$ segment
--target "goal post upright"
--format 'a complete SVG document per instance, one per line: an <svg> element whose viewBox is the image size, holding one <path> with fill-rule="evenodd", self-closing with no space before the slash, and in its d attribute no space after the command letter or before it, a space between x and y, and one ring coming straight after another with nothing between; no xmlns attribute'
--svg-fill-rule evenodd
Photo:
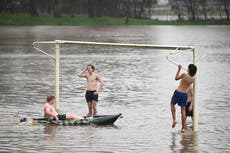
<svg viewBox="0 0 230 153"><path fill-rule="evenodd" d="M60 97L59 90L60 90L59 85L59 81L60 65L60 45L58 41L55 41L55 100L56 98L55 108L58 113L60 112L60 107L59 102L60 100L59 95Z"/></svg>
<svg viewBox="0 0 230 153"><path fill-rule="evenodd" d="M198 105L197 91L198 87L197 88L198 84L198 73L197 71L195 81L193 87L193 131L197 132L198 130ZM198 52L196 48L194 48L193 51L193 64L195 64L198 68Z"/></svg>
<svg viewBox="0 0 230 153"><path fill-rule="evenodd" d="M184 51L189 50L193 52L193 62L197 67L198 61L198 50L193 46L180 46L160 45L140 44L135 44L115 43L95 42L76 41L57 40L53 41L39 41L33 42L33 46L36 50L41 51L34 45L39 44L55 44L55 91L56 103L55 108L59 113L60 109L59 103L60 101L59 96L59 81L60 61L60 46L61 44L65 45L71 45L92 46L102 46L113 47L132 48L139 48L154 49L169 50L173 50L171 51L177 50ZM193 131L198 131L198 107L197 94L197 90L198 78L197 80L198 74L194 82L193 95L194 108L193 113Z"/></svg>

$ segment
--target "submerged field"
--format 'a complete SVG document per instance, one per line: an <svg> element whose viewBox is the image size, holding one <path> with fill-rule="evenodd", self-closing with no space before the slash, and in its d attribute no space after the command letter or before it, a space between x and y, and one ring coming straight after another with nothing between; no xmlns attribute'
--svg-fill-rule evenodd
<svg viewBox="0 0 230 153"><path fill-rule="evenodd" d="M74 153L78 152L89 153L159 153L170 153L174 152L189 153L224 152L229 152L230 128L229 123L230 111L229 94L230 88L228 84L230 77L230 54L229 50L230 44L230 26L0 26L0 137L0 152L39 153L56 153L63 152ZM103 115L110 114L122 113L123 117L118 119L113 126L104 126L100 127L90 126L29 126L18 123L20 117L35 118L43 117L43 109L47 96L54 94L55 74L54 66L56 62L51 58L44 55L32 48L32 42L36 41L55 40L70 40L145 44L162 45L191 45L196 47L199 53L198 75L199 131L194 133L191 128L191 119L188 117L188 129L185 134L181 134L180 108L176 106L178 123L174 129L171 128L172 121L169 104L172 94L179 84L175 80L176 66L167 61L166 55L173 52L162 50L112 47L61 45L60 50L61 54L60 75L60 108L63 113L69 112L83 115L87 114L87 104L84 97L86 86L86 80L77 76L88 63L95 65L97 73L101 75L105 82L105 87L99 95L98 113ZM192 60L192 53L188 51L173 54L170 58L186 67ZM54 44L38 45L43 50L50 54L54 54Z"/></svg>

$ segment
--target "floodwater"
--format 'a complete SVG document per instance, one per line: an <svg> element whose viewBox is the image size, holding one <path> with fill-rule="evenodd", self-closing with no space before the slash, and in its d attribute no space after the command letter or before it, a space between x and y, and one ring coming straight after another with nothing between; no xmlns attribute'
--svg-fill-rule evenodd
<svg viewBox="0 0 230 153"><path fill-rule="evenodd" d="M95 27L81 26L77 27L67 26L29 26L19 27L13 26L7 27L1 26L0 31L0 152L57 153L66 152L70 153L83 152L103 152L107 153L120 152L165 152L197 153L202 152L230 152L230 126L229 122L230 112L230 88L229 84L230 76L230 26L103 26ZM109 114L122 113L124 117L118 119L113 126L106 127L84 126L51 126L37 125L33 126L17 123L20 117L43 117L43 108L47 95L54 95L54 60L32 48L32 41L56 40L54 39L129 43L141 43L160 45L189 45L196 46L199 52L198 94L199 110L199 131L195 133L191 130L192 119L188 118L188 128L185 134L180 133L181 124L179 107L177 107L177 117L178 123L174 129L170 128L172 123L169 104L170 98L178 83L174 78L177 67L165 59L170 51L128 48L73 46L61 46L60 91L60 104L62 112L70 112L84 115L88 112L84 96L86 81L76 75L89 63L96 65L96 72L100 74L105 81L105 87L99 98L98 108L99 114ZM192 52L180 52L169 57L185 67L192 61ZM42 49L53 55L54 45L39 45Z"/></svg>

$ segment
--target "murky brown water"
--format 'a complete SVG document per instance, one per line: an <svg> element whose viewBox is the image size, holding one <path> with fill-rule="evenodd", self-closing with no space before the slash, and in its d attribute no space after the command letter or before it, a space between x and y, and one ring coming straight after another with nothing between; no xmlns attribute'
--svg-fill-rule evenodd
<svg viewBox="0 0 230 153"><path fill-rule="evenodd" d="M229 84L230 74L230 26L127 26L81 27L56 26L13 27L0 27L0 152L36 152L52 153L67 152L71 153L80 152L205 152L230 152L230 128L229 124L230 110ZM123 113L124 118L118 120L115 127L103 127L39 126L28 126L16 123L20 117L41 117L46 96L54 93L54 61L50 58L41 54L32 48L32 41L56 40L54 39L93 41L132 43L140 43L174 45L192 45L197 46L199 52L199 91L198 95L199 105L199 133L193 133L191 129L191 119L188 119L189 128L185 134L180 134L180 116L178 107L178 119L179 123L175 129L171 129L171 119L169 107L170 98L178 83L173 80L177 67L168 62L164 57L170 52L165 52L151 50L93 47L80 47L72 46L62 47L60 84L61 112L72 112L84 115L88 112L84 98L85 80L77 76L80 70L88 63L94 64L98 73L102 75L106 84L104 91L100 94L98 109L100 114ZM171 57L185 66L192 62L191 53L186 52ZM53 46L42 46L47 52L52 53Z"/></svg>

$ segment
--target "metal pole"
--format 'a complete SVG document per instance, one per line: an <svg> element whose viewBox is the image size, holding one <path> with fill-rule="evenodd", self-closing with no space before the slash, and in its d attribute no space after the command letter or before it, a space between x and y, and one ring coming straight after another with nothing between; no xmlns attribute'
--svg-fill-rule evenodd
<svg viewBox="0 0 230 153"><path fill-rule="evenodd" d="M70 44L68 45L73 44L89 46L110 46L121 47L125 47L130 48L128 47L141 48L146 48L155 49L172 50L177 50L175 49L182 50L188 50L196 48L193 46L179 46L159 45L143 44L133 44L117 43L113 43L97 42L92 42L78 41L74 41L58 40L54 40L59 42L59 44Z"/></svg>
<svg viewBox="0 0 230 153"><path fill-rule="evenodd" d="M51 44L55 43L56 45L57 41L59 44L67 44L71 45L72 44L90 46L110 46L121 47L125 47L130 48L128 47L139 48L145 48L154 49L171 50L175 50L177 49L181 51L182 50L186 51L187 50L193 50L196 48L193 46L178 46L164 45L160 45L142 44L132 44L116 43L112 43L98 42L94 42L76 41L72 41L60 40L56 40L54 41L39 41L33 42L33 46L35 46L35 44Z"/></svg>
<svg viewBox="0 0 230 153"><path fill-rule="evenodd" d="M198 78L198 71L196 74L195 83L194 81L193 96L193 131L196 132L198 131L198 105L197 94ZM198 52L195 48L193 51L193 62L197 67L198 69Z"/></svg>
<svg viewBox="0 0 230 153"><path fill-rule="evenodd" d="M59 101L59 72L60 56L60 45L57 40L56 42L55 40L55 93L56 101L55 108L57 112L60 112Z"/></svg>

